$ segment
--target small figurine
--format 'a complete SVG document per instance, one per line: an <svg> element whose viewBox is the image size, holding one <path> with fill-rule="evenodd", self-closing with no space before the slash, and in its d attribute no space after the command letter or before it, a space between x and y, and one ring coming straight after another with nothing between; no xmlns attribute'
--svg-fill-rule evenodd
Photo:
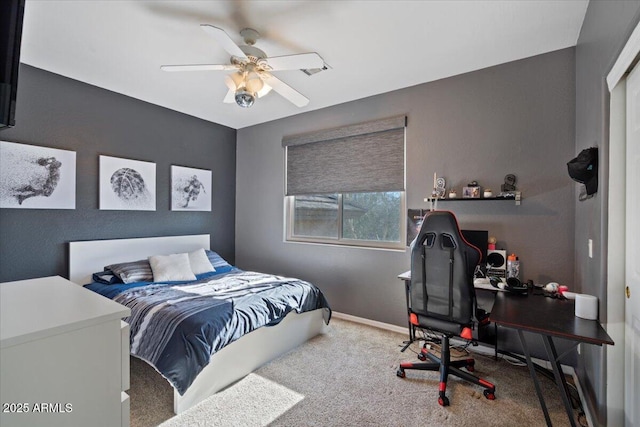
<svg viewBox="0 0 640 427"><path fill-rule="evenodd" d="M488 239L488 250L495 250L497 241L496 237L492 236L491 235Z"/></svg>
<svg viewBox="0 0 640 427"><path fill-rule="evenodd" d="M441 177L437 177L436 187L436 191L437 197L442 198L444 198L446 193L446 188L445 190L446 183L445 178Z"/></svg>
<svg viewBox="0 0 640 427"><path fill-rule="evenodd" d="M515 187L516 180L516 176L512 174L507 174L504 179L504 183L501 187L501 190L503 193L508 192L516 191L516 185Z"/></svg>

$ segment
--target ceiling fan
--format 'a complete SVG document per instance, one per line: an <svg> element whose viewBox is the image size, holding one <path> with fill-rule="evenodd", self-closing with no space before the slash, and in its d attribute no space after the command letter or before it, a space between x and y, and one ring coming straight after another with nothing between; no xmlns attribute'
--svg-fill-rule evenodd
<svg viewBox="0 0 640 427"><path fill-rule="evenodd" d="M215 39L231 55L230 64L162 65L161 69L165 71L235 71L225 77L225 83L229 89L223 101L227 103L235 102L240 106L246 108L250 107L254 104L256 99L266 95L272 89L298 107L305 107L309 101L305 96L274 76L271 72L283 70L316 70L327 69L324 61L316 52L272 57L267 57L266 53L253 45L261 35L255 30L247 27L240 32L245 44L241 45L236 44L225 31L220 28L206 24L201 24L201 28Z"/></svg>

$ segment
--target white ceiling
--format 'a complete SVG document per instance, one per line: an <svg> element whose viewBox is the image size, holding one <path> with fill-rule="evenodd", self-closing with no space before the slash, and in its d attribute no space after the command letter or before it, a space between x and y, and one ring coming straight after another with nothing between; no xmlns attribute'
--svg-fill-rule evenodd
<svg viewBox="0 0 640 427"><path fill-rule="evenodd" d="M268 0L202 1L86 1L27 0L20 62L93 85L236 129L338 104L576 45L589 0L419 1L272 1ZM228 63L229 55L199 27L203 23L221 27L238 43L242 41L238 31L245 27L255 28L264 36L255 44L270 56L317 52L332 69L310 76L298 70L273 72L276 76L308 97L311 101L305 108L298 108L274 92L256 101L253 107L244 110L235 104L222 104L227 89L224 83L224 72L216 71L168 73L160 70L160 64Z"/></svg>

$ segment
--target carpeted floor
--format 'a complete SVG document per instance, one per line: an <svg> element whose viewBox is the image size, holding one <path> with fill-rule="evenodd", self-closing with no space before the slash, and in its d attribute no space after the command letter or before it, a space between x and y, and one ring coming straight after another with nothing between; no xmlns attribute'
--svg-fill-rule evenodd
<svg viewBox="0 0 640 427"><path fill-rule="evenodd" d="M396 373L399 362L416 360L417 344L401 354L399 345L407 336L333 318L327 334L319 336L259 369L249 376L179 416L172 414L172 389L164 379L145 363L132 358L131 373L131 427L218 426L409 426L419 425L440 426L544 426L545 422L526 366L516 366L504 360L476 354L476 375L496 384L496 400L491 401L484 398L481 388L450 376L447 392L451 405L443 408L437 402L439 376L437 372L407 371L406 379L397 378ZM541 376L541 383L554 427L569 425L557 390L551 380Z"/></svg>

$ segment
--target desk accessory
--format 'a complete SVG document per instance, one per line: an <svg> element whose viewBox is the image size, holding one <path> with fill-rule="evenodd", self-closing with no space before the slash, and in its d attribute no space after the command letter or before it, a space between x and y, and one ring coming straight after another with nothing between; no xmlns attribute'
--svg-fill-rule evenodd
<svg viewBox="0 0 640 427"><path fill-rule="evenodd" d="M512 277L519 278L519 274L520 264L518 257L514 254L513 253L508 256L507 261L507 275L508 277Z"/></svg>
<svg viewBox="0 0 640 427"><path fill-rule="evenodd" d="M585 319L592 320L596 320L598 312L598 301L597 297L591 295L581 294L576 294L575 299L575 316Z"/></svg>
<svg viewBox="0 0 640 427"><path fill-rule="evenodd" d="M558 283L554 282L551 282L546 285L545 284L544 290L548 292L557 292L559 288L560 285Z"/></svg>
<svg viewBox="0 0 640 427"><path fill-rule="evenodd" d="M506 278L506 267L507 255L505 250L487 250L487 275L499 277Z"/></svg>
<svg viewBox="0 0 640 427"><path fill-rule="evenodd" d="M527 296L529 288L527 284L521 283L519 279L513 277L509 278L504 283L499 277L490 277L489 280L492 286L496 288L500 289L516 294L523 295Z"/></svg>

